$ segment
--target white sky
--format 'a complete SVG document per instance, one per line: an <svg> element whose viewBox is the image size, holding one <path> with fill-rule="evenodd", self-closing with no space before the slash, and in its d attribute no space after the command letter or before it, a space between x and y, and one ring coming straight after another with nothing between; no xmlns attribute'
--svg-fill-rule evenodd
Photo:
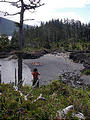
<svg viewBox="0 0 90 120"><path fill-rule="evenodd" d="M40 23L40 21L48 21L52 19L52 18L55 19L67 18L71 19L80 20L80 21L85 23L90 21L90 18L89 13L86 13L85 15L85 11L90 10L90 0L43 0L41 1L45 3L45 5L41 7L36 9L34 13L29 12L25 12L24 18L27 19L36 19L33 21L29 21L25 22L26 24L35 25ZM9 13L13 13L18 12L18 8L17 10L16 7L9 6L8 4L0 3L0 12L1 10L4 11L8 11ZM10 16L4 17L15 21L19 21L19 15L12 17ZM26 4L26 2L29 0L24 0ZM15 0L8 0L11 1L17 1ZM1 13L0 16L3 16ZM88 5L88 9L87 7ZM78 12L77 10L78 8Z"/></svg>

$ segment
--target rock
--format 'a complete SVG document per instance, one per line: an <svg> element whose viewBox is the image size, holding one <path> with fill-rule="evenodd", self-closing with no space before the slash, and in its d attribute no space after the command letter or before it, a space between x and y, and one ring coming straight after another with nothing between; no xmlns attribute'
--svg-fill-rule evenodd
<svg viewBox="0 0 90 120"><path fill-rule="evenodd" d="M80 88L83 87L84 83L83 78L82 80L81 75L74 72L66 72L61 75L62 79L62 82L67 84L72 87L76 87Z"/></svg>
<svg viewBox="0 0 90 120"><path fill-rule="evenodd" d="M85 54L77 52L72 52L69 57L71 59L74 61L83 63L84 61L85 63L86 55Z"/></svg>
<svg viewBox="0 0 90 120"><path fill-rule="evenodd" d="M76 81L77 84L82 85L83 85L83 83L79 81Z"/></svg>
<svg viewBox="0 0 90 120"><path fill-rule="evenodd" d="M90 69L90 51L81 51L83 52L77 51L79 52L74 52L70 53L69 58L76 62L79 62L83 64L84 68L85 69L81 69L81 72L83 72Z"/></svg>

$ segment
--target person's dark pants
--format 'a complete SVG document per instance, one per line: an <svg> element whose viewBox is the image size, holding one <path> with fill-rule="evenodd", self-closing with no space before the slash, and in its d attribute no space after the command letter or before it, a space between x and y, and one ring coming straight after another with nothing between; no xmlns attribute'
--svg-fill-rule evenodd
<svg viewBox="0 0 90 120"><path fill-rule="evenodd" d="M35 79L34 77L33 82L33 86L34 86L38 79L38 78ZM39 80L36 86L37 87L39 87Z"/></svg>

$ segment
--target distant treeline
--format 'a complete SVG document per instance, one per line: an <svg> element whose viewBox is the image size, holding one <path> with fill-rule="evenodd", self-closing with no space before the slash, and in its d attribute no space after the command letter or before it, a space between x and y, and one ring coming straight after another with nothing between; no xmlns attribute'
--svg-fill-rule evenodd
<svg viewBox="0 0 90 120"><path fill-rule="evenodd" d="M23 49L27 50L38 49L44 49L42 48L51 49L57 49L57 48L61 50L90 50L90 23L86 24L84 24L77 20L76 22L73 18L72 20L66 19L62 20L57 19L57 20L52 19L51 21L44 23L42 21L40 26L35 26L30 28L27 26L28 27L24 29L23 42ZM14 31L13 36L11 41L11 45L13 49L19 48L18 47L18 33Z"/></svg>
<svg viewBox="0 0 90 120"><path fill-rule="evenodd" d="M86 25L88 24L83 24L79 21L65 19L63 20L61 19L60 21L59 19L55 20L52 19L51 21L44 23L42 21L40 27L37 26L35 27L24 29L24 42L23 44L24 48L42 48L53 49L58 48L62 50L71 50L75 49L79 50L90 49L90 24Z"/></svg>

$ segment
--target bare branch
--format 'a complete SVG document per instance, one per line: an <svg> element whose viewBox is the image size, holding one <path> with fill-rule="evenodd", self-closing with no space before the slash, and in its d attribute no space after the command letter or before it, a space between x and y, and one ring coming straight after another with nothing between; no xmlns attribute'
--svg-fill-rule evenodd
<svg viewBox="0 0 90 120"><path fill-rule="evenodd" d="M40 4L41 0L29 0L30 3L29 4L25 4L23 1L24 10L28 10L33 9L35 10L37 8L44 5L44 3L42 4ZM15 2L13 2L5 0L0 0L0 2L4 2L9 3L13 6L18 7L16 8L21 8L21 0L19 0ZM8 15L7 11L5 14L5 16ZM9 14L10 15L16 15L18 13L14 14ZM20 3L20 4L19 5L19 3ZM20 14L20 13L19 12L19 14Z"/></svg>
<svg viewBox="0 0 90 120"><path fill-rule="evenodd" d="M42 94L40 94L40 96L36 99L33 101L31 102L33 103L37 101L38 100L46 100L46 98L42 97Z"/></svg>
<svg viewBox="0 0 90 120"><path fill-rule="evenodd" d="M21 1L19 0L15 2L12 2L4 0L0 0L0 2L4 2L12 4L13 3L17 3Z"/></svg>
<svg viewBox="0 0 90 120"><path fill-rule="evenodd" d="M5 2L11 4L11 5L16 7L19 8L21 7L21 5L17 4L21 1L19 0L15 2L7 1L5 0L1 0L0 2Z"/></svg>
<svg viewBox="0 0 90 120"><path fill-rule="evenodd" d="M36 19L24 19L26 20L22 20L25 21L34 20Z"/></svg>
<svg viewBox="0 0 90 120"><path fill-rule="evenodd" d="M1 13L5 16L13 16L19 14L21 13L19 12L13 14L10 14L7 12L0 11L0 13Z"/></svg>
<svg viewBox="0 0 90 120"><path fill-rule="evenodd" d="M19 12L12 14L8 14L11 16L16 15L21 13Z"/></svg>
<svg viewBox="0 0 90 120"><path fill-rule="evenodd" d="M17 8L21 8L21 5L16 4L18 3L13 3L10 5L17 7Z"/></svg>
<svg viewBox="0 0 90 120"><path fill-rule="evenodd" d="M38 0L29 0L30 4L34 4L33 5L40 3L41 0L36 1Z"/></svg>
<svg viewBox="0 0 90 120"><path fill-rule="evenodd" d="M33 9L36 10L34 9L44 5L44 3L42 4L40 4L40 0L37 2L36 3L29 0L30 2L30 4L25 4L24 2L24 9L26 10Z"/></svg>

